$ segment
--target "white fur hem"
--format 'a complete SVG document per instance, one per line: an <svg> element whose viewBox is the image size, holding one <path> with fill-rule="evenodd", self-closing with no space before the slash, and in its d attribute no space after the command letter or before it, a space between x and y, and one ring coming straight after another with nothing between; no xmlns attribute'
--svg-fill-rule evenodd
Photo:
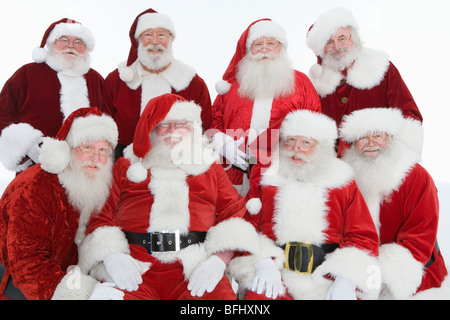
<svg viewBox="0 0 450 320"><path fill-rule="evenodd" d="M14 171L21 171L27 168L20 164L23 159L34 145L38 145L42 140L43 134L41 131L34 128L27 123L20 123L16 124L11 124L3 130L0 139L0 157L0 161L7 170Z"/></svg>
<svg viewBox="0 0 450 320"><path fill-rule="evenodd" d="M416 260L408 249L397 244L393 243L380 246L379 257L383 282L391 292L394 299L406 299L412 296L420 285L422 280L423 272L423 267L422 263Z"/></svg>
<svg viewBox="0 0 450 320"><path fill-rule="evenodd" d="M130 252L128 242L124 234L119 227L113 227L107 226L105 227L100 227L90 234L86 236L79 248L79 258L78 265L84 273L88 274L90 270L100 262L104 261L109 256L116 253L122 253L129 254Z"/></svg>
<svg viewBox="0 0 450 320"><path fill-rule="evenodd" d="M62 278L60 282L57 286L51 299L54 300L88 300L98 282L93 278L87 275L83 274L79 268L75 266L69 267L69 269L67 274Z"/></svg>
<svg viewBox="0 0 450 320"><path fill-rule="evenodd" d="M260 248L259 243L259 238L253 226L248 222L241 218L231 218L224 221L209 229L205 241L205 248L207 253L210 254L223 251L231 250L254 253L259 252Z"/></svg>
<svg viewBox="0 0 450 320"><path fill-rule="evenodd" d="M381 277L379 264L377 258L362 250L355 247L347 247L345 248L338 249L326 256L326 261L316 269L315 273L325 275L330 274L333 278L340 277L345 278L356 286L358 290L358 297L364 299L377 299L379 295L381 287Z"/></svg>

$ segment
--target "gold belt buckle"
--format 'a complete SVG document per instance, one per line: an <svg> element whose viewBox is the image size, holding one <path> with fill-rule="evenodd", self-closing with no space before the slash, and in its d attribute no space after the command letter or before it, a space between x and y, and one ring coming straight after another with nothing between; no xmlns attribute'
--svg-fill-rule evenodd
<svg viewBox="0 0 450 320"><path fill-rule="evenodd" d="M296 273L305 274L311 274L313 269L313 248L311 243L301 242L287 242L285 249L285 255L286 259L285 264L285 268L291 270L289 262L289 254L292 246L294 248L294 257L293 265ZM307 271L302 271L301 269L304 259L308 259L307 262ZM306 248L308 255L304 256L302 253L302 248Z"/></svg>

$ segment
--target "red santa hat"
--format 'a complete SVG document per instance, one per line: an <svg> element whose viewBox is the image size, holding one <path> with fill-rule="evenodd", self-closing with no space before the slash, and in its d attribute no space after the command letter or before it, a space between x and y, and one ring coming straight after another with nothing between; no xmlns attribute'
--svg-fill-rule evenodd
<svg viewBox="0 0 450 320"><path fill-rule="evenodd" d="M156 12L155 10L150 8L144 11L137 16L134 21L130 29L129 35L131 43L131 46L127 62L126 67L120 69L120 75L122 80L126 82L131 81L134 77L134 72L131 68L127 68L130 66L137 60L138 56L138 45L140 36L145 30L150 29L162 28L168 30L174 38L176 35L175 28L173 23L171 19L165 14Z"/></svg>
<svg viewBox="0 0 450 320"><path fill-rule="evenodd" d="M318 141L319 143L328 145L330 149L334 149L335 142L338 137L338 132L335 121L323 114L304 109L305 110L296 110L291 112L283 119L275 123L259 136L249 147L253 154L257 155L259 166L258 170L253 172L250 181L250 185L249 200L246 205L250 214L257 214L261 208L261 204L259 198L251 198L258 194L259 183L261 178L262 171L270 166L270 159L274 154L274 150L279 144L280 140L288 136L304 136Z"/></svg>
<svg viewBox="0 0 450 320"><path fill-rule="evenodd" d="M157 125L164 121L185 120L189 122L196 123L201 127L201 107L194 103L187 101L182 97L174 94L164 94L149 101L140 118L137 125L132 145L124 152L126 158L130 160L131 165L126 173L129 180L137 183L143 181L147 178L147 170L142 164L142 160L147 157L151 149L150 133L157 127Z"/></svg>
<svg viewBox="0 0 450 320"><path fill-rule="evenodd" d="M70 36L79 38L85 42L87 50L90 52L92 51L95 45L95 40L93 35L90 30L85 27L80 23L74 20L66 18L64 18L51 24L44 34L43 38L41 42L40 47L34 48L32 56L33 60L38 63L43 63L46 59L48 53L45 47L48 44L54 43L57 39L63 36Z"/></svg>
<svg viewBox="0 0 450 320"><path fill-rule="evenodd" d="M230 88L232 82L236 75L239 62L244 58L252 43L256 40L262 37L274 37L286 47L288 46L287 37L283 28L278 24L267 18L252 22L241 36L238 41L235 53L229 65L222 78L222 80L216 83L216 91L220 94L225 94Z"/></svg>
<svg viewBox="0 0 450 320"><path fill-rule="evenodd" d="M343 120L339 129L341 139L347 143L351 144L361 138L374 133L387 133L397 139L403 141L408 148L420 155L422 153L423 139L423 129L420 121L409 117L404 117L400 109L392 108L367 108L355 111L349 115L344 116Z"/></svg>
<svg viewBox="0 0 450 320"><path fill-rule="evenodd" d="M117 147L118 133L117 125L111 117L102 113L97 107L88 107L86 108L81 108L75 111L66 119L55 138L45 138L41 148L40 161L42 169L53 174L58 174L64 171L69 164L71 157L71 148L75 148L85 143L106 140L110 142L113 148Z"/></svg>
<svg viewBox="0 0 450 320"><path fill-rule="evenodd" d="M312 66L310 72L314 77L318 77L322 71L321 63L324 53L324 49L330 37L337 32L337 30L343 27L351 27L357 31L359 27L357 22L351 12L345 8L335 7L320 15L308 31L306 42L308 46L318 58L318 63Z"/></svg>

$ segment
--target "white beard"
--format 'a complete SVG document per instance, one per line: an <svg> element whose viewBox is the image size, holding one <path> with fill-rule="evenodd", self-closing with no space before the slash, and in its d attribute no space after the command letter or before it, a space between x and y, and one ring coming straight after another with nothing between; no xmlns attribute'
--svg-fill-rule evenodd
<svg viewBox="0 0 450 320"><path fill-rule="evenodd" d="M173 61L173 53L171 41L166 49L163 45L154 45L150 44L145 47L139 41L138 50L138 58L141 63L148 69L156 71L162 69L168 65ZM153 54L148 52L149 48L161 49L163 53L157 54Z"/></svg>
<svg viewBox="0 0 450 320"><path fill-rule="evenodd" d="M297 158L302 159L304 163L296 164L292 162L291 157L296 153L280 146L279 163L278 173L285 178L307 183L309 182L313 182L324 169L323 169L326 164L326 159L328 159L335 156L326 145L318 144L313 155L307 156L297 152Z"/></svg>
<svg viewBox="0 0 450 320"><path fill-rule="evenodd" d="M341 57L337 58L333 57L331 52L325 53L323 58L322 65L336 71L340 72L347 68L351 66L353 62L357 59L361 51L361 47L355 44L355 46L351 49L342 49L338 51L345 51L348 53Z"/></svg>
<svg viewBox="0 0 450 320"><path fill-rule="evenodd" d="M87 73L90 69L90 54L80 55L75 50L71 49L66 49L60 52L55 52L49 47L49 53L46 59L46 63L54 70L59 73L62 73L69 76L81 76ZM71 52L75 55L75 59L71 60L66 58L64 52Z"/></svg>
<svg viewBox="0 0 450 320"><path fill-rule="evenodd" d="M94 177L87 176L83 171L82 164L76 164L72 155L72 159L69 165L63 172L58 175L59 181L65 190L70 204L79 211L80 215L79 225L76 237L76 242L79 243L84 237L86 226L89 220L90 215L97 213L101 210L109 195L112 182L112 170L113 162L111 157L107 162Z"/></svg>
<svg viewBox="0 0 450 320"><path fill-rule="evenodd" d="M351 165L355 173L356 181L361 192L366 199L373 199L377 198L380 202L387 198L392 191L398 186L399 166L404 156L408 151L402 142L393 139L379 155L373 159L361 156L354 146L347 150L342 159Z"/></svg>
<svg viewBox="0 0 450 320"><path fill-rule="evenodd" d="M241 60L238 66L237 79L240 85L239 92L241 96L254 100L257 98L275 98L283 96L287 96L293 92L295 88L295 77L291 62L288 56L285 48L282 48L278 56L270 52L264 55L270 58L266 60L259 60L264 54L253 55L249 53Z"/></svg>
<svg viewBox="0 0 450 320"><path fill-rule="evenodd" d="M153 131L151 132L150 137L152 147L146 159L149 167L157 167L169 169L180 168L184 170L185 168L204 164L204 152L210 150L207 139L203 136L201 126L197 124L194 124L190 134L177 135L176 131L162 137L157 137ZM163 139L171 136L176 140L180 135L182 139L179 143L172 147L165 144L162 140Z"/></svg>

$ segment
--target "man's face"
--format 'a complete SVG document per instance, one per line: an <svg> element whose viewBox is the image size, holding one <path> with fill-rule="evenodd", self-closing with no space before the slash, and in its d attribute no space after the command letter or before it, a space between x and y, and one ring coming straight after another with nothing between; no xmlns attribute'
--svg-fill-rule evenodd
<svg viewBox="0 0 450 320"><path fill-rule="evenodd" d="M366 136L356 141L354 144L356 150L359 155L371 159L375 159L385 150L389 143L389 135L386 133L375 133Z"/></svg>
<svg viewBox="0 0 450 320"><path fill-rule="evenodd" d="M83 57L86 55L87 49L86 45L83 40L75 37L69 36L62 36L55 41L53 48L54 53L62 55L65 59L69 61L74 60L79 57Z"/></svg>
<svg viewBox="0 0 450 320"><path fill-rule="evenodd" d="M306 159L312 156L315 152L317 145L318 141L314 139L302 136L288 136L282 140L282 147L285 151L283 154L290 157L291 163L299 165L305 163Z"/></svg>
<svg viewBox="0 0 450 320"><path fill-rule="evenodd" d="M344 28L339 28L337 32L331 36L326 45L324 51L326 55L330 55L335 58L339 58L345 56L349 50L353 48L354 45L351 34L351 27L346 27Z"/></svg>
<svg viewBox="0 0 450 320"><path fill-rule="evenodd" d="M94 177L105 165L108 161L111 154L112 149L110 143L106 140L103 140L94 142L83 144L81 146L74 148L74 161L76 165L81 167L85 175L89 177Z"/></svg>
<svg viewBox="0 0 450 320"><path fill-rule="evenodd" d="M179 120L177 121L164 121L158 125L155 129L155 133L157 138L158 143L163 143L169 147L172 148L190 136L191 131L191 127L188 121Z"/></svg>
<svg viewBox="0 0 450 320"><path fill-rule="evenodd" d="M263 57L260 59L268 59L268 55L277 55L280 53L281 45L279 41L272 37L263 37L254 41L251 45L250 51L252 55L257 55L259 54Z"/></svg>
<svg viewBox="0 0 450 320"><path fill-rule="evenodd" d="M140 40L145 48L146 47L151 44L148 50L150 54L158 54L162 53L161 46L167 49L169 43L172 37L171 33L167 30L162 28L157 28L155 29L148 29L143 32L140 36Z"/></svg>

